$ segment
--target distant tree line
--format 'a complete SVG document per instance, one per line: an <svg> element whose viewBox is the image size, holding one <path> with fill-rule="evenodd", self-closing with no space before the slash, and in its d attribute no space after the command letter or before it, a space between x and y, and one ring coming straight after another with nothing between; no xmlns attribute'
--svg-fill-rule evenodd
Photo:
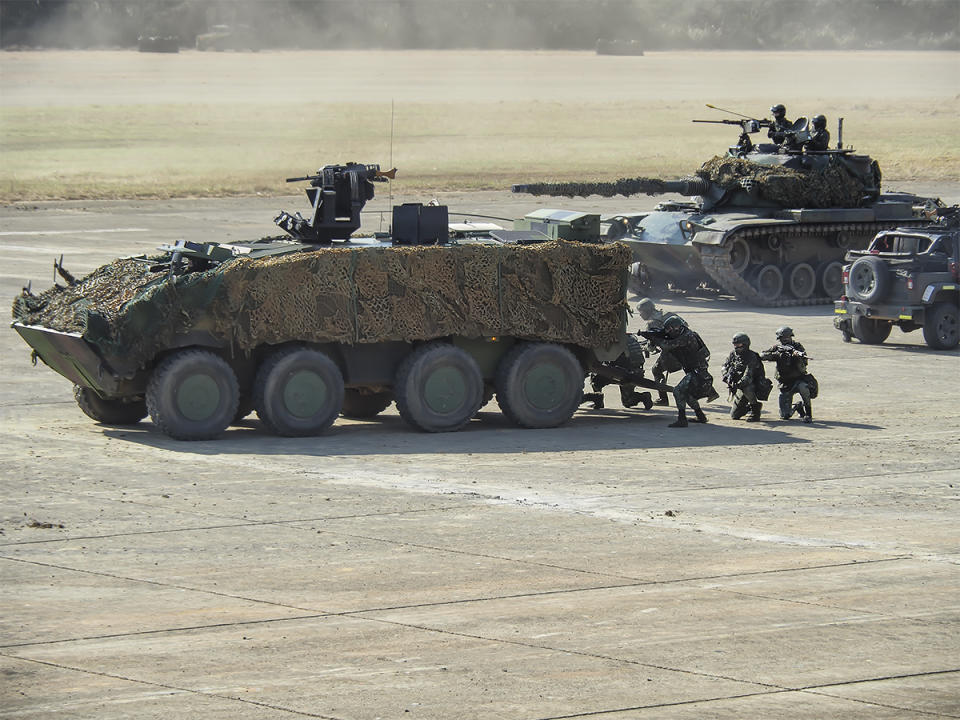
<svg viewBox="0 0 960 720"><path fill-rule="evenodd" d="M636 40L648 50L772 50L811 49L960 50L960 2L956 0L689 0L437 0L155 0L0 0L0 45L4 47L94 48L135 46L140 35L177 36L180 47L193 47L196 37L218 24L247 27L255 31L259 46L264 48L509 49L592 49L600 39Z"/></svg>

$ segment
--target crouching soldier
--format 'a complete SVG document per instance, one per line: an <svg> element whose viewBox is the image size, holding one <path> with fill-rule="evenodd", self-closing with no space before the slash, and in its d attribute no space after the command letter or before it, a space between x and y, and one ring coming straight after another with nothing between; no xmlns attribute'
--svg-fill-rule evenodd
<svg viewBox="0 0 960 720"><path fill-rule="evenodd" d="M673 317L680 317L672 312L658 309L653 301L648 298L642 298L637 305L637 310L641 318L646 324L646 331L658 331L662 330L666 321ZM654 344L654 351L659 352L658 356L651 370L654 381L665 385L669 373L681 370L681 364L668 352L663 352ZM660 390L658 397L654 404L662 406L669 405L666 391Z"/></svg>
<svg viewBox="0 0 960 720"><path fill-rule="evenodd" d="M764 390L769 391L764 369L759 354L750 349L750 337L744 333L738 333L732 338L733 350L726 359L722 369L722 379L728 387L733 403L730 414L732 419L740 419L749 412L748 421L756 421L760 419L762 405L760 401L761 396L765 398Z"/></svg>
<svg viewBox="0 0 960 720"><path fill-rule="evenodd" d="M793 338L793 330L785 325L776 331L777 344L762 353L761 358L765 361L775 361L777 369L776 374L780 388L779 407L781 419L788 420L795 410L806 424L812 422L812 409L811 400L816 394L815 378L807 373L807 357L804 347ZM791 405L794 394L800 395L800 401Z"/></svg>
<svg viewBox="0 0 960 720"><path fill-rule="evenodd" d="M710 401L719 397L713 387L713 380L708 371L710 352L698 334L692 330L678 317L673 317L666 320L661 336L649 331L641 333L654 342L664 351L670 352L680 364L685 375L674 388L673 393L675 398L678 414L677 420L668 427L675 428L687 427L686 406L690 407L695 413L695 422L706 423L707 419L698 402L700 398L706 398Z"/></svg>
<svg viewBox="0 0 960 720"><path fill-rule="evenodd" d="M630 408L642 403L648 411L653 403L650 392L637 392L636 383L643 380L645 352L640 340L632 334L627 334L626 339L627 350L611 363L606 363L596 370L591 377L591 387L593 392L584 394L582 402L593 402L593 409L602 409L604 405L603 388L611 384L618 384L623 407Z"/></svg>

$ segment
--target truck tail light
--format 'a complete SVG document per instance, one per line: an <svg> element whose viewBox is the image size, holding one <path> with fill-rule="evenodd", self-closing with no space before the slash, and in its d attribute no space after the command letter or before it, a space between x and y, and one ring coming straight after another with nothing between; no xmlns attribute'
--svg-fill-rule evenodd
<svg viewBox="0 0 960 720"><path fill-rule="evenodd" d="M845 287L849 284L849 267L844 267L842 271L842 282Z"/></svg>
<svg viewBox="0 0 960 720"><path fill-rule="evenodd" d="M908 290L913 290L914 288L914 278L912 275L908 275L906 279L906 286Z"/></svg>
<svg viewBox="0 0 960 720"><path fill-rule="evenodd" d="M960 281L960 262L952 259L949 263L949 268L952 276L955 281Z"/></svg>

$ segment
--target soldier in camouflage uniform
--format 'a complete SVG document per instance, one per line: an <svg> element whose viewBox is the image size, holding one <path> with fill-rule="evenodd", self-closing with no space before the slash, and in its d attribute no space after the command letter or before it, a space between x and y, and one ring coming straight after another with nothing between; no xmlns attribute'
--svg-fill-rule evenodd
<svg viewBox="0 0 960 720"><path fill-rule="evenodd" d="M686 406L691 407L695 414L695 422L706 423L707 419L700 406L698 400L705 397L710 401L719 397L712 386L712 378L708 372L709 350L698 334L687 327L681 319L675 316L666 321L663 328L664 338L656 341L662 351L668 351L678 360L685 374L684 378L675 386L673 391L678 412L678 419L668 427L674 428L687 427Z"/></svg>
<svg viewBox="0 0 960 720"><path fill-rule="evenodd" d="M786 110L784 104L777 104L769 108L773 118L771 125L768 129L768 136L772 141L778 145L784 143L786 136L786 132L792 127L792 123L786 118Z"/></svg>
<svg viewBox="0 0 960 720"><path fill-rule="evenodd" d="M602 368L592 375L591 380L592 392L583 394L583 402L593 402L593 409L601 409L605 406L602 390L607 385L615 383L619 385L622 405L626 408L635 407L638 403L643 403L645 409L649 410L653 404L650 392L637 392L633 383L627 382L619 382L613 377L604 373ZM626 337L627 350L611 363L612 369L622 371L642 378L645 355L644 348L638 338L629 333Z"/></svg>
<svg viewBox="0 0 960 720"><path fill-rule="evenodd" d="M646 330L651 331L661 330L668 319L679 316L674 313L658 309L650 298L642 298L636 306L641 319L646 323ZM678 360L662 349L651 370L654 381L665 384L668 374L682 369ZM666 392L660 391L657 399L654 404L662 406L668 405L668 397Z"/></svg>
<svg viewBox="0 0 960 720"><path fill-rule="evenodd" d="M733 403L730 414L732 419L740 419L750 411L747 421L756 421L760 419L762 405L758 398L758 384L765 374L759 354L750 349L750 337L744 333L738 333L731 339L734 349L727 358L722 368L722 377L730 392Z"/></svg>
<svg viewBox="0 0 960 720"><path fill-rule="evenodd" d="M778 344L760 354L763 361L775 361L777 369L776 374L780 388L779 405L781 419L788 420L796 410L805 423L812 423L812 411L810 389L807 380L807 359L804 347L793 338L793 331L789 326L783 326L776 331ZM791 406L793 395L799 393L801 400Z"/></svg>

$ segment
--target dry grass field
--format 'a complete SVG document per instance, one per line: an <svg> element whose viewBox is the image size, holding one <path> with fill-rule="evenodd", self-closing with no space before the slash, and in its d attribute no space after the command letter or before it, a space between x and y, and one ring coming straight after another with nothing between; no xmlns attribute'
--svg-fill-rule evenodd
<svg viewBox="0 0 960 720"><path fill-rule="evenodd" d="M737 128L689 123L690 119L730 117L705 108L705 102L763 117L773 102L785 102L790 117L824 112L835 134L837 116L845 117L844 142L879 159L887 180L960 181L960 56L954 53L654 53L641 57L598 56L584 52L393 52L383 51L142 54L130 51L6 52L0 58L0 202L64 198L158 197L275 194L289 191L282 178L347 160L399 166L398 191L498 189L517 181L686 174L736 140Z"/></svg>

